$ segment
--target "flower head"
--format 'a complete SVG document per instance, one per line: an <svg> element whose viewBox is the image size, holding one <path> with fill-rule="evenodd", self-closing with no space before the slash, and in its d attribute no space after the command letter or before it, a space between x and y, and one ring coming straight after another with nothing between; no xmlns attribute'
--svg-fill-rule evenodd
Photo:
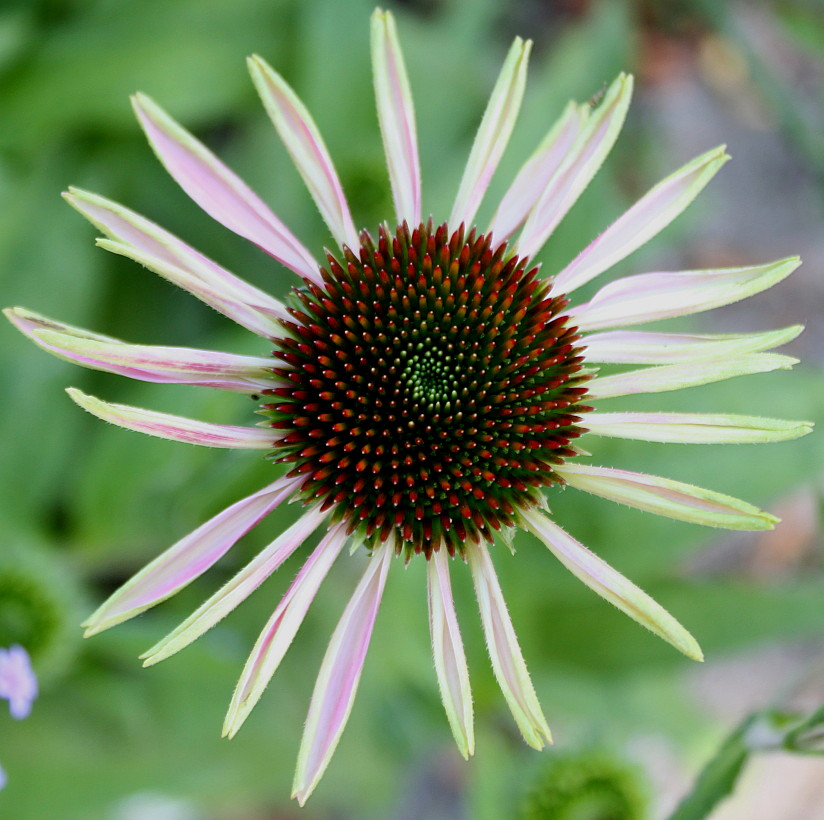
<svg viewBox="0 0 824 820"><path fill-rule="evenodd" d="M30 713L32 705L38 694L37 680L32 669L29 656L25 649L18 645L13 645L7 649L0 649L0 698L8 700L11 716L18 720L26 718Z"/></svg>
<svg viewBox="0 0 824 820"><path fill-rule="evenodd" d="M475 216L514 126L524 89L531 43L514 40L476 135L451 213L423 220L415 115L392 14L377 9L372 18L372 53L377 107L396 215L371 232L357 229L327 148L308 111L283 79L259 57L250 58L250 72L268 113L338 246L320 262L234 173L144 94L134 97L135 112L156 154L177 182L211 216L261 249L298 276L288 305L244 281L143 217L102 197L72 188L65 198L106 235L98 245L143 264L266 340L275 358L130 344L14 308L7 317L39 346L73 362L147 381L198 385L262 396L263 423L247 427L224 426L106 402L70 388L70 396L87 411L128 429L205 446L267 450L283 471L272 483L229 507L172 546L124 585L87 620L88 635L107 629L170 597L213 565L249 530L287 498L303 502L303 515L185 621L144 655L146 664L156 663L191 643L240 603L317 530L323 534L265 626L240 676L223 729L227 736L237 732L283 658L327 572L346 544L367 548L367 568L340 620L320 669L298 758L293 794L303 803L327 767L352 705L393 555L427 561L430 626L438 683L452 731L464 756L473 753L472 705L467 667L451 592L449 556L467 562L475 586L492 665L515 720L529 744L540 749L551 736L525 665L492 563L490 547L519 527L532 531L583 583L692 658L702 657L696 642L671 614L550 520L541 488L560 483L676 519L737 529L769 529L776 519L743 501L673 480L590 464L577 440L605 436L674 442L763 442L793 438L809 432L810 424L736 415L603 412L600 404L615 396L671 390L793 365L795 359L765 352L796 337L801 327L749 334L716 336L622 330L641 323L694 313L741 299L776 284L799 265L795 258L747 268L637 274L605 284L588 302L570 300L569 295L629 255L679 215L728 159L722 146L703 154L659 183L558 273L530 263L601 165L619 133L631 98L632 78L620 74L597 104L569 104L516 176L487 226L475 227ZM606 362L641 367L598 377L597 366Z"/></svg>

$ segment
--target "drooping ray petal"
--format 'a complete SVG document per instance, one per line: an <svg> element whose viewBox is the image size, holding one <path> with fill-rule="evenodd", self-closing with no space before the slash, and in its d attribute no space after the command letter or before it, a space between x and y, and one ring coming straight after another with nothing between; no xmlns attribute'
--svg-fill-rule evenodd
<svg viewBox="0 0 824 820"><path fill-rule="evenodd" d="M662 364L696 362L732 357L771 349L785 344L796 338L803 330L803 325L795 325L783 329L747 334L710 335L706 334L674 334L637 331L609 331L588 335L585 340L587 361L598 363L637 364Z"/></svg>
<svg viewBox="0 0 824 820"><path fill-rule="evenodd" d="M480 609L482 623L494 673L515 720L526 742L534 748L539 749L552 742L550 731L531 682L488 550L483 543L467 544L466 550Z"/></svg>
<svg viewBox="0 0 824 820"><path fill-rule="evenodd" d="M212 447L242 449L272 449L275 437L270 429L221 425L201 422L187 418L125 405L106 402L82 392L75 388L67 388L67 392L76 403L95 416L127 429L166 439Z"/></svg>
<svg viewBox="0 0 824 820"><path fill-rule="evenodd" d="M777 369L790 369L798 360L784 355L767 353L755 353L728 360L694 362L650 367L594 379L587 383L587 399L596 400L632 394L662 392L701 385L739 376L770 371Z"/></svg>
<svg viewBox="0 0 824 820"><path fill-rule="evenodd" d="M141 656L145 666L151 666L175 654L193 642L210 629L232 611L268 578L309 536L321 523L327 514L311 509L276 539L176 628Z"/></svg>
<svg viewBox="0 0 824 820"><path fill-rule="evenodd" d="M592 590L693 660L703 660L703 655L695 639L665 610L648 595L550 520L542 511L532 508L521 512L526 525L570 571Z"/></svg>
<svg viewBox="0 0 824 820"><path fill-rule="evenodd" d="M406 221L412 226L417 226L421 218L421 183L414 108L410 87L393 15L388 11L375 9L371 22L371 52L377 111L385 152L398 223Z"/></svg>
<svg viewBox="0 0 824 820"><path fill-rule="evenodd" d="M633 507L671 518L708 526L740 530L759 530L772 529L779 519L742 500L696 486L652 475L589 465L567 463L557 468L558 474L572 487Z"/></svg>
<svg viewBox="0 0 824 820"><path fill-rule="evenodd" d="M98 239L96 244L105 250L131 259L148 268L172 283L182 288L219 312L261 337L271 339L283 333L283 329L276 320L259 309L250 305L222 288L216 287L193 275L187 270L169 263L156 256L152 256L139 250L130 244L107 239Z"/></svg>
<svg viewBox="0 0 824 820"><path fill-rule="evenodd" d="M427 562L428 596L430 628L436 672L442 699L452 731L461 754L466 760L474 751L473 707L467 665L454 606L449 575L449 564L445 548L433 552L431 559Z"/></svg>
<svg viewBox="0 0 824 820"><path fill-rule="evenodd" d="M568 293L585 284L623 259L656 235L680 215L729 159L724 146L720 146L694 159L655 186L579 254L555 279L554 286L559 292Z"/></svg>
<svg viewBox="0 0 824 820"><path fill-rule="evenodd" d="M331 158L318 129L308 111L289 85L260 56L254 55L248 59L250 73L266 110L332 234L340 245L347 244L350 248L357 249L360 243L341 184Z"/></svg>
<svg viewBox="0 0 824 820"><path fill-rule="evenodd" d="M517 244L519 254L532 257L537 253L592 179L611 149L622 127L632 94L633 81L631 76L620 74L606 92L602 101L589 117L577 140L560 169L554 175L527 219Z"/></svg>
<svg viewBox="0 0 824 820"><path fill-rule="evenodd" d="M806 421L787 420L740 415L673 413L605 413L593 412L586 415L586 427L590 434L627 439L661 442L704 444L731 443L763 443L789 440L801 437L812 431L813 423Z"/></svg>
<svg viewBox="0 0 824 820"><path fill-rule="evenodd" d="M491 221L488 232L492 232L498 242L505 240L520 227L565 159L587 120L590 110L589 106L570 102L535 151L520 169L514 181L502 199Z"/></svg>
<svg viewBox="0 0 824 820"><path fill-rule="evenodd" d="M619 279L604 286L589 302L570 308L568 312L581 329L587 331L642 323L691 314L730 304L767 289L788 276L800 265L799 257L790 257L764 265L726 269L640 274Z"/></svg>
<svg viewBox="0 0 824 820"><path fill-rule="evenodd" d="M260 698L292 642L320 586L347 540L345 525L337 525L327 533L305 563L276 608L257 640L249 656L236 686L223 724L223 736L231 738L236 734Z"/></svg>
<svg viewBox="0 0 824 820"><path fill-rule="evenodd" d="M83 624L86 628L86 637L100 632L137 615L173 595L215 564L240 538L264 518L284 500L291 496L299 485L298 481L281 478L263 489L227 508L172 546L141 570L122 586L108 599Z"/></svg>
<svg viewBox="0 0 824 820"><path fill-rule="evenodd" d="M380 602L393 552L387 541L376 548L358 585L332 637L316 682L301 743L293 786L293 795L302 806L315 787L326 768L335 749L351 710Z"/></svg>
<svg viewBox="0 0 824 820"><path fill-rule="evenodd" d="M507 145L519 111L525 86L528 61L533 42L516 37L510 49L488 103L476 136L459 188L449 221L449 225L471 224L494 172Z"/></svg>
<svg viewBox="0 0 824 820"><path fill-rule="evenodd" d="M113 201L81 189L71 187L63 195L64 199L95 226L113 240L131 246L140 252L186 272L191 277L195 277L230 300L239 300L269 316L288 318L284 305L272 296L233 274L156 224L137 213Z"/></svg>
<svg viewBox="0 0 824 820"><path fill-rule="evenodd" d="M230 230L247 239L299 275L320 283L318 265L309 252L251 189L202 144L176 122L159 106L143 93L133 96L133 106L139 121L154 151L169 173L190 197L207 213Z"/></svg>
<svg viewBox="0 0 824 820"><path fill-rule="evenodd" d="M89 368L115 373L142 381L200 385L246 393L255 393L278 384L271 371L272 359L185 348L133 345L61 323L20 308L3 311L12 323L40 347L60 357Z"/></svg>

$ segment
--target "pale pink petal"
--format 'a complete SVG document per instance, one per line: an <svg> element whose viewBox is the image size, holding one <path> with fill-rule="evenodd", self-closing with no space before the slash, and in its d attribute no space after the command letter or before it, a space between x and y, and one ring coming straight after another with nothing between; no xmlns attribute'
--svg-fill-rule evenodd
<svg viewBox="0 0 824 820"><path fill-rule="evenodd" d="M341 184L326 146L309 112L286 82L261 57L254 55L248 61L250 73L266 110L304 181L330 231L339 245L347 244L350 248L357 249L360 243Z"/></svg>
<svg viewBox="0 0 824 820"><path fill-rule="evenodd" d="M238 731L261 696L291 644L320 586L347 540L345 524L338 524L324 537L307 560L281 600L258 638L249 656L236 686L223 726L223 735L232 738Z"/></svg>
<svg viewBox="0 0 824 820"><path fill-rule="evenodd" d="M633 80L631 76L621 74L612 84L590 117L560 169L555 173L528 217L517 243L518 253L524 256L532 257L537 253L592 179L611 149L622 127L632 95Z"/></svg>
<svg viewBox="0 0 824 820"><path fill-rule="evenodd" d="M33 702L38 696L38 682L31 665L29 654L23 647L15 644L6 649L0 649L0 698L8 700L10 713L13 718L19 720L26 718L30 714Z"/></svg>
<svg viewBox="0 0 824 820"><path fill-rule="evenodd" d="M587 398L595 400L627 395L669 391L711 383L739 376L772 371L778 369L790 369L798 360L784 355L767 353L754 353L726 360L694 362L650 367L594 379L587 383Z"/></svg>
<svg viewBox="0 0 824 820"><path fill-rule="evenodd" d="M127 429L162 438L211 447L241 449L273 449L275 437L270 429L254 427L245 427L211 424L182 417L104 401L84 393L75 388L67 388L67 392L76 403L95 416Z"/></svg>
<svg viewBox="0 0 824 820"><path fill-rule="evenodd" d="M739 499L699 487L653 475L573 463L567 463L555 469L568 485L619 503L671 518L708 526L742 530L759 530L772 529L779 519Z"/></svg>
<svg viewBox="0 0 824 820"><path fill-rule="evenodd" d="M413 102L405 65L397 34L394 18L391 12L376 9L372 15L371 28L371 50L376 103L398 223L406 222L412 226L417 226L421 218L421 187L418 149Z"/></svg>
<svg viewBox="0 0 824 820"><path fill-rule="evenodd" d="M123 585L84 622L87 637L125 621L173 595L212 566L246 533L297 490L300 481L281 478L258 492L230 506L165 551Z"/></svg>
<svg viewBox="0 0 824 820"><path fill-rule="evenodd" d="M527 67L532 41L524 41L516 37L511 47L486 108L468 160L448 224L452 226L463 224L471 225L494 172L507 145L520 109L526 82Z"/></svg>
<svg viewBox="0 0 824 820"><path fill-rule="evenodd" d="M701 650L694 638L667 612L648 595L550 520L542 511L532 508L521 512L527 526L570 571L591 589L626 614L692 659L701 661L703 657Z"/></svg>
<svg viewBox="0 0 824 820"><path fill-rule="evenodd" d="M385 542L375 549L364 574L344 612L331 640L320 670L313 693L301 744L293 786L293 795L302 806L315 788L326 768L337 745L352 707L382 595L393 551L389 543Z"/></svg>
<svg viewBox="0 0 824 820"><path fill-rule="evenodd" d="M590 110L589 106L570 102L535 151L520 169L514 181L502 199L488 228L498 242L508 239L524 222L555 174L559 170L586 123Z"/></svg>
<svg viewBox="0 0 824 820"><path fill-rule="evenodd" d="M133 99L133 107L153 149L170 174L190 197L207 213L226 227L249 240L300 276L320 283L318 265L306 249L248 186L219 160L216 156L177 123L159 106L145 94L137 94Z"/></svg>
<svg viewBox="0 0 824 820"><path fill-rule="evenodd" d="M442 699L452 731L459 749L465 759L474 753L473 708L467 665L454 605L449 574L449 561L445 549L434 551L427 565L429 617L435 667Z"/></svg>
<svg viewBox="0 0 824 820"><path fill-rule="evenodd" d="M732 443L758 443L791 440L812 432L813 422L785 420L738 415L674 413L605 413L593 412L586 414L586 427L590 434L627 439L661 442L701 444Z"/></svg>
<svg viewBox="0 0 824 820"><path fill-rule="evenodd" d="M141 656L145 666L153 665L173 655L193 642L231 612L269 577L321 524L327 514L314 509L307 512L270 544L175 629Z"/></svg>
<svg viewBox="0 0 824 820"><path fill-rule="evenodd" d="M553 287L558 291L567 294L585 284L623 259L656 235L680 215L729 159L723 145L696 158L655 186L608 228L583 251L555 278Z"/></svg>
<svg viewBox="0 0 824 820"><path fill-rule="evenodd" d="M238 355L195 349L133 345L59 322L21 308L14 308L3 311L9 320L41 348L59 357L92 369L116 373L141 381L198 385L252 394L279 384L272 372L272 359Z"/></svg>
<svg viewBox="0 0 824 820"><path fill-rule="evenodd" d="M487 645L495 676L517 724L526 742L534 748L539 749L552 742L550 731L531 682L503 596L486 545L481 544L467 544L466 551L479 605Z"/></svg>
<svg viewBox="0 0 824 820"><path fill-rule="evenodd" d="M735 302L767 289L788 276L801 264L797 256L764 265L726 269L642 274L619 279L604 286L589 302L570 308L568 312L576 324L586 331L637 324L696 313Z"/></svg>
<svg viewBox="0 0 824 820"><path fill-rule="evenodd" d="M706 361L768 350L785 344L796 338L803 330L803 325L795 325L783 329L747 334L731 334L723 335L660 333L640 331L609 331L588 335L585 340L587 361L598 363L637 364L662 364Z"/></svg>

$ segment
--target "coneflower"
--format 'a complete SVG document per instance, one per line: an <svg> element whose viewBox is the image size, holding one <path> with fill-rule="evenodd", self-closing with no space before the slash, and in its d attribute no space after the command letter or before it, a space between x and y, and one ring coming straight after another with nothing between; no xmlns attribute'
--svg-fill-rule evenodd
<svg viewBox="0 0 824 820"><path fill-rule="evenodd" d="M129 344L15 308L5 312L14 324L41 347L72 362L146 381L192 384L262 396L263 423L249 428L217 425L102 401L72 388L69 395L89 412L128 429L206 446L267 450L282 469L272 484L235 503L171 547L118 590L85 622L90 635L116 625L173 595L217 562L245 533L288 498L304 503L302 516L184 622L143 656L148 666L191 643L238 605L317 530L323 535L271 616L248 658L229 707L223 733L234 736L274 674L330 567L347 544L368 550L368 565L333 635L315 685L298 760L293 796L304 803L329 763L351 709L392 557L427 560L431 636L438 682L452 731L464 757L474 752L470 683L450 586L450 556L469 564L493 669L526 742L540 749L551 736L525 666L492 564L489 547L523 527L534 533L577 578L690 657L702 658L693 636L647 595L551 521L541 487L563 484L672 518L732 529L770 529L777 519L742 501L670 479L592 465L576 441L606 436L655 441L705 443L779 441L807 434L811 424L737 415L595 412L591 407L614 396L671 390L793 365L794 358L764 352L794 339L802 327L739 335L689 335L616 329L715 308L767 289L797 268L796 257L753 267L634 275L605 284L589 302L571 305L568 296L640 247L681 213L728 159L722 146L696 158L654 187L560 272L543 273L531 261L599 168L618 135L629 105L633 79L620 74L597 103L570 103L514 179L487 227L475 227L475 215L511 133L523 96L530 43L515 39L483 117L450 215L423 219L415 118L407 77L392 15L377 9L372 18L372 52L377 108L396 211L395 219L368 231L356 229L330 156L309 113L282 78L257 56L249 64L260 97L338 245L320 264L248 186L150 99L138 93L134 108L157 156L192 199L220 223L254 243L299 277L288 305L245 282L145 218L100 196L71 188L65 198L107 236L98 245L143 264L266 340L275 358ZM652 365L597 377L601 363Z"/></svg>

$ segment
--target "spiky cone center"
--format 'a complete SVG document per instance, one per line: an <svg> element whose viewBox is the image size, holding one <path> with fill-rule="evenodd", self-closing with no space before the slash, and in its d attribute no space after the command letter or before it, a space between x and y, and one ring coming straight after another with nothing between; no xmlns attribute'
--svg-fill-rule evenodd
<svg viewBox="0 0 824 820"><path fill-rule="evenodd" d="M563 313L568 299L551 293L551 284L538 278L538 268L507 252L506 242L493 248L490 236L433 226L431 221L412 230L404 223L393 235L381 226L377 245L365 230L357 254L345 247L342 261L329 254L322 287L309 283L295 290L284 337L276 340L276 377L288 385L265 391L275 399L263 406L276 432L275 459L292 465L289 476L302 477L301 494L306 502L319 502L371 546L392 537L397 552L462 551L468 541L492 540L494 531L515 526L519 509L538 503L540 487L562 482L554 469L574 453L569 442L580 435L585 389L578 335Z"/></svg>

